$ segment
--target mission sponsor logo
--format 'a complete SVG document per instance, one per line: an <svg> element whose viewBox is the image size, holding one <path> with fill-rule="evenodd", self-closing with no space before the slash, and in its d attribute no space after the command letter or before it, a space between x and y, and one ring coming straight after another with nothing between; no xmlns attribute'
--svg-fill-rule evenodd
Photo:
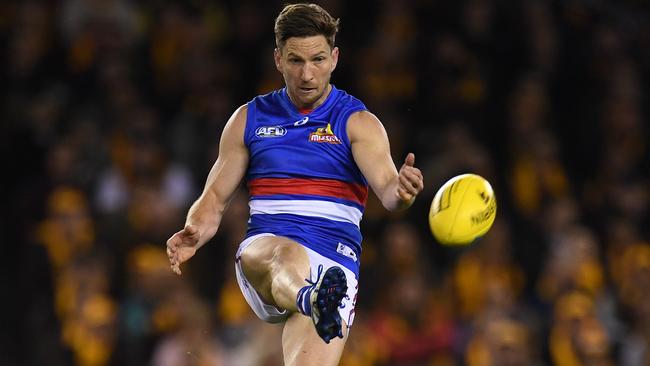
<svg viewBox="0 0 650 366"><path fill-rule="evenodd" d="M280 137L284 136L287 132L286 128L279 126L263 126L256 129L255 133L257 137L265 138Z"/></svg>
<svg viewBox="0 0 650 366"><path fill-rule="evenodd" d="M326 127L319 128L314 132L310 133L309 138L309 142L325 143L336 144L341 144L340 139L332 132L331 125L328 123Z"/></svg>

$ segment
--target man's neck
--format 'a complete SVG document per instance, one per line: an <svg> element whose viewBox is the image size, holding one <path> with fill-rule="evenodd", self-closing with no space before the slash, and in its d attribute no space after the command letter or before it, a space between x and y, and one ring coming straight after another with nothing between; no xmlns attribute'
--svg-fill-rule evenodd
<svg viewBox="0 0 650 366"><path fill-rule="evenodd" d="M299 111L304 114L308 113L315 109L319 106L323 104L331 92L332 90L332 85L328 83L326 90L320 98L313 103L309 105L298 105L294 100L287 87L287 94L290 100Z"/></svg>

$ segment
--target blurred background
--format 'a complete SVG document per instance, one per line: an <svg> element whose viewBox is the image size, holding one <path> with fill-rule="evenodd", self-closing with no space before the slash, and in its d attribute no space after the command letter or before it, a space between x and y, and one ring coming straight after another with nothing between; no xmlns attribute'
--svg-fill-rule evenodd
<svg viewBox="0 0 650 366"><path fill-rule="evenodd" d="M408 151L416 153L416 165L424 172L426 188L412 209L402 214L389 214L372 194L361 226L365 233L357 316L341 365L472 366L547 365L570 366L650 366L650 155L649 151L650 3L646 0L579 0L341 1L318 2L342 21L339 37L340 61L332 82L361 99L383 121L391 139L393 157L399 167ZM4 170L1 229L3 246L0 365L164 365L281 366L280 327L259 322L245 302L234 279L233 255L245 232L248 212L246 191L243 187L230 206L219 232L184 268L181 278L171 273L164 250L165 239L182 227L186 210L199 193L216 156L221 130L232 112L255 96L283 86L272 60L274 19L285 3L279 1L27 0L0 2L1 92L0 142ZM468 172L481 174L492 182L499 204L497 219L489 234L469 247L445 247L435 242L427 227L428 207L437 188L451 176Z"/></svg>

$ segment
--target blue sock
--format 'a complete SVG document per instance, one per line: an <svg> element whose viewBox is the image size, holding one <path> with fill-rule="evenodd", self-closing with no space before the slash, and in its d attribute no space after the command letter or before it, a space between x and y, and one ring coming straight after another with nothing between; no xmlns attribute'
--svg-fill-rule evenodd
<svg viewBox="0 0 650 366"><path fill-rule="evenodd" d="M313 285L307 285L300 289L297 295L296 304L299 311L303 314L307 316L311 316L311 303L310 301Z"/></svg>

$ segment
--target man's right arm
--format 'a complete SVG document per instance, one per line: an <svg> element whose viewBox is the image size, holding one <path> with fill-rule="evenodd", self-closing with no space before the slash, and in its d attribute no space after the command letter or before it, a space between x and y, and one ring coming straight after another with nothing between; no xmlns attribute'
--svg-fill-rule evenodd
<svg viewBox="0 0 650 366"><path fill-rule="evenodd" d="M223 213L242 179L248 166L249 154L244 142L244 136L247 114L247 106L243 105L235 111L224 128L220 141L218 158L211 169L202 193L189 209L185 226L194 226L198 232L197 250L214 236L220 224Z"/></svg>
<svg viewBox="0 0 650 366"><path fill-rule="evenodd" d="M249 154L244 142L244 134L247 116L247 106L242 106L234 112L224 128L220 141L219 155L209 174L202 193L189 209L184 228L172 235L167 241L167 252L172 270L177 274L181 275L180 264L191 258L197 250L214 236L220 224L223 213L244 175L248 165Z"/></svg>

